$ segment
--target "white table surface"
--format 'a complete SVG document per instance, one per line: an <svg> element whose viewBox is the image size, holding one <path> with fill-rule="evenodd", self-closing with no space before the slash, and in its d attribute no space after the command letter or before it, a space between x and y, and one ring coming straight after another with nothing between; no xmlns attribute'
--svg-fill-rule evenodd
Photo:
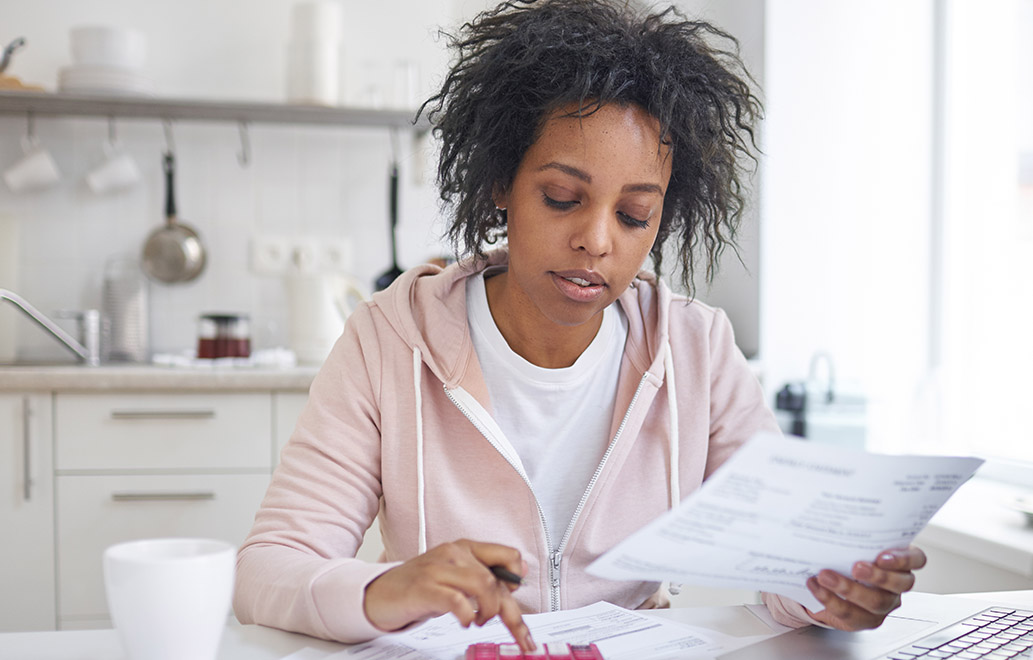
<svg viewBox="0 0 1033 660"><path fill-rule="evenodd" d="M0 660L126 660L116 633L113 629L97 630L1 633L0 638ZM278 660L302 649L311 648L315 657L345 649L345 645L256 625L233 625L226 626L217 660ZM786 630L756 612L759 606L728 606L717 607L680 608L650 612L656 615L716 631L738 638L744 643L756 641ZM957 595L961 597L1008 603L1033 610L1033 590Z"/></svg>

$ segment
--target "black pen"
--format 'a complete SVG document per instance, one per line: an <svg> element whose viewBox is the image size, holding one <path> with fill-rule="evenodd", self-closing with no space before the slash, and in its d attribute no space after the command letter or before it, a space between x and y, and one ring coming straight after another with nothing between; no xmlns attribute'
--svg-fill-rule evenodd
<svg viewBox="0 0 1033 660"><path fill-rule="evenodd" d="M494 565L489 567L490 570L496 578L504 582L507 582L518 586L522 584L522 577L499 565Z"/></svg>

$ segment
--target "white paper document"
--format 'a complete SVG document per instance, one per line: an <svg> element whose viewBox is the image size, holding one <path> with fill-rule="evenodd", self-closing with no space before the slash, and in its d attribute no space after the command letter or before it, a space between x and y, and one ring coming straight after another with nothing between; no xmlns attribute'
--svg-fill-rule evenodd
<svg viewBox="0 0 1033 660"><path fill-rule="evenodd" d="M724 648L729 640L726 635L712 631L703 631L688 625L626 609L604 602L600 602L579 609L528 615L523 616L538 647L546 643L595 643L606 660L638 660L668 658L710 658ZM448 614L428 621L409 631L389 634L328 656L325 660L458 660L464 657L467 646L474 643L513 643L513 637L497 617L480 627L462 628L454 616Z"/></svg>
<svg viewBox="0 0 1033 660"><path fill-rule="evenodd" d="M849 576L853 563L860 560L873 561L881 550L907 546L958 487L971 477L983 460L973 458L882 455L782 438L774 434L758 434L742 447L697 490L678 505L611 549L587 568L590 574L616 580L649 580L767 591L790 597L816 612L824 608L806 588L806 579L827 567Z"/></svg>

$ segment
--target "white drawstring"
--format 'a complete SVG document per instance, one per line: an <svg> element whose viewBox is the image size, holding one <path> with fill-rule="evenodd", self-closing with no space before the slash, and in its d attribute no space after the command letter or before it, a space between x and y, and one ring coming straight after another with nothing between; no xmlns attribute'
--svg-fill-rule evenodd
<svg viewBox="0 0 1033 660"><path fill-rule="evenodd" d="M664 358L665 370L665 377L667 388L669 413L670 477L670 505L673 509L680 501L679 468L679 438L678 403L676 395L673 356L669 342L665 342L665 354Z"/></svg>
<svg viewBox="0 0 1033 660"><path fill-rule="evenodd" d="M665 379L667 387L669 414L669 423L670 479L670 505L672 509L680 502L679 462L679 446L678 405L676 394L673 355L669 341L665 341L664 351ZM678 595L681 591L682 584L668 583L668 591L673 595Z"/></svg>
<svg viewBox="0 0 1033 660"><path fill-rule="evenodd" d="M413 377L415 401L416 425L417 514L418 518L418 554L424 554L427 549L425 505L424 501L425 491L423 451L423 431L421 393L421 380L422 360L421 353L418 347L413 347Z"/></svg>

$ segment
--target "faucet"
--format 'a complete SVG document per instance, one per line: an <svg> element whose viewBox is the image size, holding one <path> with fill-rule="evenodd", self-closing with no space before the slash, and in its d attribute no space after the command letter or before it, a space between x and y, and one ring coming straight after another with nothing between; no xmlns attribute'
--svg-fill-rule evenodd
<svg viewBox="0 0 1033 660"><path fill-rule="evenodd" d="M809 371L809 381L816 381L818 368L820 363L824 362L826 366L825 394L824 395L825 403L830 404L834 401L835 378L833 360L831 354L825 351L819 351L814 353L811 359Z"/></svg>
<svg viewBox="0 0 1033 660"><path fill-rule="evenodd" d="M70 314L79 320L81 338L77 340L19 295L9 290L0 289L0 301L9 301L18 308L72 352L88 366L97 366L100 362L100 319L98 310L87 310Z"/></svg>

